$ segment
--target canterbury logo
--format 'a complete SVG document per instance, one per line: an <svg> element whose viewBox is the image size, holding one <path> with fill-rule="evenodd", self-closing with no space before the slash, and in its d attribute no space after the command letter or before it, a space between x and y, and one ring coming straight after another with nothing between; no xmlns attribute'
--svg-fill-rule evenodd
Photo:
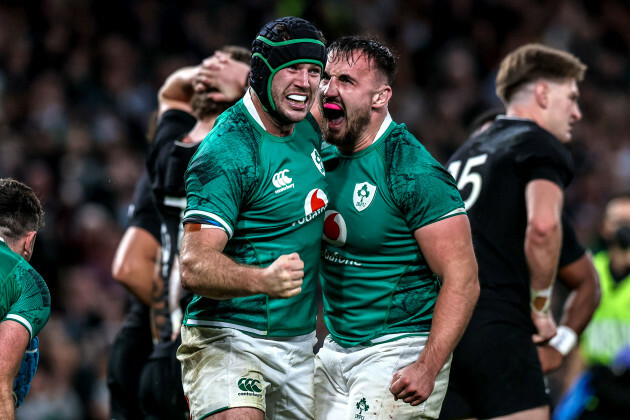
<svg viewBox="0 0 630 420"><path fill-rule="evenodd" d="M260 381L255 379L247 378L241 378L238 382L238 387L243 391L257 392L258 393L262 392L258 385L260 385Z"/></svg>
<svg viewBox="0 0 630 420"><path fill-rule="evenodd" d="M272 181L273 185L277 188L280 188L285 186L291 183L292 182L292 178L288 177L287 174L290 171L287 169L281 171L274 174Z"/></svg>

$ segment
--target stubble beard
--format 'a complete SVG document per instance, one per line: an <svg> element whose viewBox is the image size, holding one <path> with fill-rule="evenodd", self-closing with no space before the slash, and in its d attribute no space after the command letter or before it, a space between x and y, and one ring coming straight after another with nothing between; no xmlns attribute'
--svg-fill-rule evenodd
<svg viewBox="0 0 630 420"><path fill-rule="evenodd" d="M370 121L370 108L358 111L355 117L349 119L347 113L345 116L346 130L339 133L339 135L333 135L327 124L325 123L322 128L322 135L324 140L328 143L334 145L343 150L350 150L354 148L362 133L368 125Z"/></svg>

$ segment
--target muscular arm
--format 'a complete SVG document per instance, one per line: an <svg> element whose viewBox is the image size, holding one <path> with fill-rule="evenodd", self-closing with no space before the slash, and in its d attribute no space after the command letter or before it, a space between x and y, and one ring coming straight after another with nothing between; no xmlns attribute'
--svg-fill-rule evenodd
<svg viewBox="0 0 630 420"><path fill-rule="evenodd" d="M116 251L112 266L112 274L115 279L124 286L127 290L144 304L148 306L151 305L152 300L151 296L156 263L160 250L160 245L153 235L144 229L133 226L127 229L120 242Z"/></svg>
<svg viewBox="0 0 630 420"><path fill-rule="evenodd" d="M182 287L196 294L213 299L228 299L259 294L265 294L275 298L288 298L300 293L304 274L304 265L297 253L281 256L266 268L261 268L238 264L222 253L228 239L227 234L222 229L202 228L197 224L186 224L180 250L181 278Z"/></svg>
<svg viewBox="0 0 630 420"><path fill-rule="evenodd" d="M561 220L563 201L563 193L559 186L548 180L534 180L527 184L525 192L527 211L527 224L524 248L530 274L530 284L533 289L541 290L552 286L556 274L562 237Z"/></svg>
<svg viewBox="0 0 630 420"><path fill-rule="evenodd" d="M16 322L7 320L0 323L0 418L11 420L15 418L15 413L14 402L12 392L14 379L18 372L24 353L28 346L30 338L29 332L23 326Z"/></svg>
<svg viewBox="0 0 630 420"><path fill-rule="evenodd" d="M551 297L550 289L556 276L562 237L561 217L563 202L563 192L557 184L547 180L538 179L528 183L525 190L527 217L527 223L524 247L525 255L529 270L530 280L530 286L532 290L531 312L532 320L538 332L532 336L535 343L542 343L553 337L556 333L556 327L552 316L548 309Z"/></svg>
<svg viewBox="0 0 630 420"><path fill-rule="evenodd" d="M587 252L578 260L560 269L558 273L558 277L571 291L565 303L560 324L565 325L570 328L579 335L584 331L599 303L601 295L599 283L599 277L592 261L592 256Z"/></svg>
<svg viewBox="0 0 630 420"><path fill-rule="evenodd" d="M401 398L407 403L417 405L427 399L432 391L436 377L461 337L467 325L479 295L479 286L476 260L474 255L469 221L466 215L458 215L418 229L415 233L415 237L431 269L442 281L442 287L436 302L430 334L424 350L416 362L394 374L390 389L396 399Z"/></svg>
<svg viewBox="0 0 630 420"><path fill-rule="evenodd" d="M591 255L587 252L580 258L572 263L560 268L558 272L558 277L571 291L565 303L560 323L573 331L579 336L586 327L598 305L601 294L598 274L593 264ZM552 372L560 367L564 359L564 355L556 348L548 344L543 346L538 346L538 351L544 373Z"/></svg>
<svg viewBox="0 0 630 420"><path fill-rule="evenodd" d="M192 66L190 67L184 67L177 70L168 77L160 89L158 95L158 118L167 111L171 109L178 109L192 114L192 109L190 105L190 101L194 92L193 89L193 81L201 66Z"/></svg>

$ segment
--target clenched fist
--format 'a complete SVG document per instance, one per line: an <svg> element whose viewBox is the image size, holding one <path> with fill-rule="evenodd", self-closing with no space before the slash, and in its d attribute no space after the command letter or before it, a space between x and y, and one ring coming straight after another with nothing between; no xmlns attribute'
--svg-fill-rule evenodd
<svg viewBox="0 0 630 420"><path fill-rule="evenodd" d="M296 295L300 293L304 275L304 263L296 252L288 255L282 255L269 266L264 269L261 281L264 293L273 298L288 298Z"/></svg>

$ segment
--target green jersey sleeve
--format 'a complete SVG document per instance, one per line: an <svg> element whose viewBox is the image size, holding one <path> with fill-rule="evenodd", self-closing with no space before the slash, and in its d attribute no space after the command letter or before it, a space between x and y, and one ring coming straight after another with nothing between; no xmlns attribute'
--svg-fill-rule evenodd
<svg viewBox="0 0 630 420"><path fill-rule="evenodd" d="M452 177L430 154L423 145L410 135L402 124L392 132L392 141L386 143L386 149L385 153L390 155L389 159L384 160L390 164L386 171L392 195L412 231L446 218L459 214L465 214L464 205L459 192Z"/></svg>
<svg viewBox="0 0 630 420"><path fill-rule="evenodd" d="M9 276L5 285L7 311L3 321L10 320L17 322L24 326L29 332L31 339L37 335L48 321L50 314L50 293L43 279L26 261L22 260L17 264L12 272Z"/></svg>
<svg viewBox="0 0 630 420"><path fill-rule="evenodd" d="M243 207L247 205L250 197L258 182L260 167L257 144L255 140L257 133L253 130L249 130L252 136L243 136L243 123L239 131L233 130L233 124L218 124L202 142L197 152L192 158L185 175L185 179L187 195L187 209L184 216L184 223L192 223L213 224L225 229L230 239L233 235L237 217Z"/></svg>

